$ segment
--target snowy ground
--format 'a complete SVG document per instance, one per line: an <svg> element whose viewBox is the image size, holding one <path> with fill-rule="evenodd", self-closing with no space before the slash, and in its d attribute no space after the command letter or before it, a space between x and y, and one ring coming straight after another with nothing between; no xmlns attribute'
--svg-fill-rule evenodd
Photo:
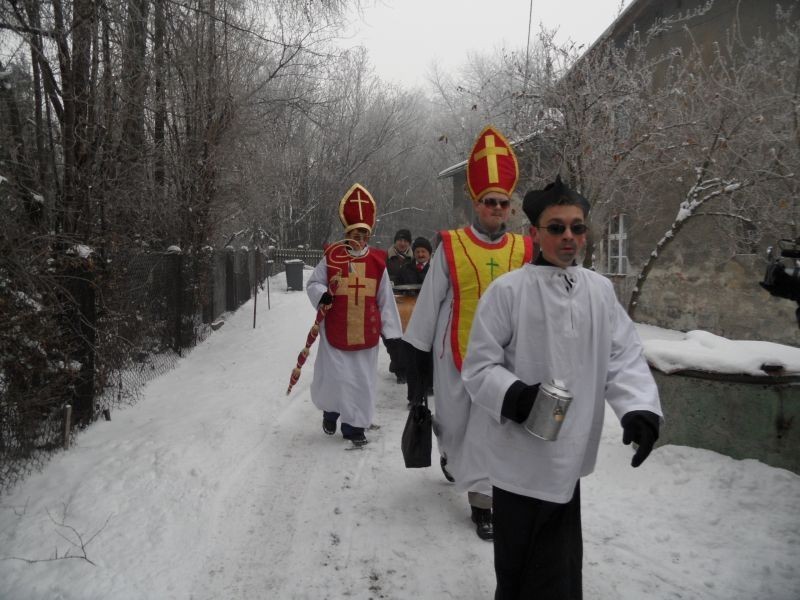
<svg viewBox="0 0 800 600"><path fill-rule="evenodd" d="M494 587L492 546L475 536L465 499L446 482L438 469L405 470L398 444L406 414L405 390L388 375L386 353L381 351L377 421L381 428L368 434L372 442L363 450L345 451L346 441L322 435L320 414L308 400L314 352L291 396L284 395L289 376L314 314L304 293L285 291L285 279L278 275L271 283L271 311L263 293L259 296L257 328L252 329L252 302L228 317L227 323L169 373L151 382L139 404L113 413L111 422L99 421L79 437L75 445L0 500L0 598L5 600L110 599L365 599L492 598ZM620 444L620 428L609 411L596 473L582 481L584 540L584 586L586 599L797 600L800 596L800 477L787 471L686 447L668 446L657 449L640 469L629 468L631 449Z"/></svg>

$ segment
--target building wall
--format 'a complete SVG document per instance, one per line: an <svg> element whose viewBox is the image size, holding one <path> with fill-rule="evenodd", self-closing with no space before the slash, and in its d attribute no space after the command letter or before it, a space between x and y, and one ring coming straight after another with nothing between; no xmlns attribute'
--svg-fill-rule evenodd
<svg viewBox="0 0 800 600"><path fill-rule="evenodd" d="M796 303L771 296L757 284L763 279L767 263L764 248L786 233L777 231L775 240L767 234L756 254L736 254L722 233L732 223L705 217L698 217L685 227L658 259L642 289L635 315L636 321L679 330L703 329L732 339L759 339L800 346L800 334L794 314ZM730 30L735 28L743 40L750 41L757 35L772 36L776 30L775 14L779 4L785 8L793 3L770 0L715 0L710 12L686 21L686 29L679 27L656 37L648 48L651 55L662 54L676 47L687 48L690 43L697 43L710 56L715 42L723 45ZM645 215L631 215L628 252L632 275L611 277L621 302L626 306L640 269L676 216L679 202L668 189L652 201L653 211ZM615 25L611 35L619 47L633 30L646 32L656 20L695 9L705 4L705 0L640 0L629 7ZM600 242L608 216L598 212L592 216L592 227ZM603 270L605 255L599 249L596 255L599 271Z"/></svg>
<svg viewBox="0 0 800 600"><path fill-rule="evenodd" d="M776 11L779 5L786 8L798 0L714 0L713 5L705 14L690 19L674 28L655 37L648 49L651 56L660 55L676 47L687 49L693 42L704 48L710 61L714 43L723 43L728 30L735 28L743 40L750 41L756 36L770 37L776 33ZM632 31L646 33L656 21L680 14L686 15L706 5L707 0L639 0L630 6L614 25L611 35L618 47L622 47Z"/></svg>
<svg viewBox="0 0 800 600"><path fill-rule="evenodd" d="M667 375L653 370L667 422L661 433L658 445L683 445L711 450L738 459L756 459L774 467L787 469L800 474L800 431L796 425L800 416L800 380L795 377L776 382L772 377L742 377L737 380L703 377L698 372L691 376L682 373Z"/></svg>
<svg viewBox="0 0 800 600"><path fill-rule="evenodd" d="M684 331L702 329L731 339L766 340L789 345L798 345L800 333L794 312L797 305L789 300L773 297L757 283L763 279L765 261L757 255L736 255L724 261L703 263L685 260L684 253L679 245L665 252L658 268L653 270L643 288L636 314L638 322ZM631 283L636 277L630 277Z"/></svg>

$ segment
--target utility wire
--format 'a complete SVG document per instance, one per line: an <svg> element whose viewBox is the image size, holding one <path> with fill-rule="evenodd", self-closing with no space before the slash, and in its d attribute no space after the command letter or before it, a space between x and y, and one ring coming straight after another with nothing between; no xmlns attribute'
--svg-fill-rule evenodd
<svg viewBox="0 0 800 600"><path fill-rule="evenodd" d="M532 16L533 0L530 0L529 9L529 18L527 40L526 50L525 71L524 87L527 91L528 82L529 70L529 63L530 43L532 20Z"/></svg>

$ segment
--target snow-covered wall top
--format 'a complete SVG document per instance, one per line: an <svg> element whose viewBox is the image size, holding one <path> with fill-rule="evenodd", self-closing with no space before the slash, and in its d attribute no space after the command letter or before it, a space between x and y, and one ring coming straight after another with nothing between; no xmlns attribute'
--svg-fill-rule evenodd
<svg viewBox="0 0 800 600"><path fill-rule="evenodd" d="M767 373L762 367L766 366L781 375L800 375L800 348L770 342L742 340L731 340L703 331L696 330L684 333L679 331L669 330L647 325L637 324L636 326L644 345L645 355L650 365L665 373L671 373L683 370L691 370L730 374L744 374L758 376L763 376Z"/></svg>

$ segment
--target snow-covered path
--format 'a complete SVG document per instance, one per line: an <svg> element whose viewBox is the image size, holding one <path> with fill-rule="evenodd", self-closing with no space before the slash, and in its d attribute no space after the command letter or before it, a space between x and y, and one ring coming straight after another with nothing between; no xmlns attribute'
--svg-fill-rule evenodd
<svg viewBox="0 0 800 600"><path fill-rule="evenodd" d="M76 445L0 500L0 600L339 598L367 599L492 598L494 586L492 546L475 536L466 502L442 476L438 468L405 470L398 444L406 414L405 390L387 373L388 357L381 350L379 366L378 430L367 433L372 442L363 450L345 451L347 442L321 433L321 417L308 398L314 351L290 397L284 395L289 375L314 314L304 293L286 292L283 278L272 279L270 311L263 293L259 296L257 328L252 328L252 302L227 318L227 324L181 361L176 369L149 383L139 404L113 413L111 422L100 421L78 437ZM608 418L596 473L582 481L585 597L601 599L795 600L800 597L800 478L790 472L697 449L669 446L658 449L639 470L629 468L630 448L621 445L619 424ZM46 560L69 553L81 556L79 534L88 559Z"/></svg>

